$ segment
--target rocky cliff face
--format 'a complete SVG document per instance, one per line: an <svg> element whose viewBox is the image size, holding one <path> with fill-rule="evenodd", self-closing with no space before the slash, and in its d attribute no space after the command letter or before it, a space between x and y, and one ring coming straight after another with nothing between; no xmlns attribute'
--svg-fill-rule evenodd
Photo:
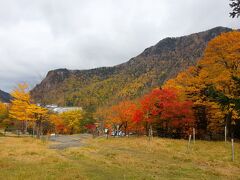
<svg viewBox="0 0 240 180"><path fill-rule="evenodd" d="M10 94L9 94L5 92L0 90L0 102L9 103L11 99L11 98Z"/></svg>
<svg viewBox="0 0 240 180"><path fill-rule="evenodd" d="M88 70L76 70L58 69L49 72L44 80L31 91L31 93L36 102L46 103L54 103L64 105L77 105L90 108L105 104L111 104L123 99L130 98L135 98L147 92L154 87L160 86L167 80L176 76L180 71L184 70L188 67L194 65L202 55L207 44L210 40L224 32L228 32L232 29L221 27L217 27L210 30L177 38L167 38L160 41L155 45L146 49L139 55L131 59L127 62L113 67L105 67Z"/></svg>

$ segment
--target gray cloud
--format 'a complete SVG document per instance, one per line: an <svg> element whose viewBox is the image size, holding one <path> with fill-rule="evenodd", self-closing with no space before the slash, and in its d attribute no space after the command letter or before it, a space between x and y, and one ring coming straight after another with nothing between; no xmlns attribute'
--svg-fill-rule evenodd
<svg viewBox="0 0 240 180"><path fill-rule="evenodd" d="M119 1L113 0L16 0L0 1L0 89L10 91L17 83L25 81L29 83L32 87L42 79L46 74L48 70L59 68L82 69L93 68L103 66L112 66L126 61L139 53L149 46L153 45L163 38L170 36L175 37L205 30L218 26L224 26L238 29L239 19L231 19L228 14L230 11L228 4L228 0L176 0L124 0Z"/></svg>

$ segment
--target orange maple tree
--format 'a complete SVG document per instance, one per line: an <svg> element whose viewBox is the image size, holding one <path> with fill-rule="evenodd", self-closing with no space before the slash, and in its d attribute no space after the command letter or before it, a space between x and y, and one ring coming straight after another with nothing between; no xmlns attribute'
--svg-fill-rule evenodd
<svg viewBox="0 0 240 180"><path fill-rule="evenodd" d="M107 119L106 123L108 127L112 126L113 129L117 130L123 130L125 134L126 135L127 135L129 131L134 129L134 122L132 121L134 113L135 113L136 107L135 103L134 103L130 101L123 101L118 104L110 107L108 110L107 115Z"/></svg>

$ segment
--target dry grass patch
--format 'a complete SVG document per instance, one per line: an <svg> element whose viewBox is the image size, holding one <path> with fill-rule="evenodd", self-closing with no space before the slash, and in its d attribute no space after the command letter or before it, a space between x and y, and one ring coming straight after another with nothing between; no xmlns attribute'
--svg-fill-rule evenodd
<svg viewBox="0 0 240 180"><path fill-rule="evenodd" d="M143 137L139 138L116 138L104 139L106 138L86 139L86 143L83 147L71 148L64 150L53 150L48 148L49 143L30 138L16 138L0 137L0 179L224 179L240 179L240 145L235 143L236 153L236 158L235 162L231 162L231 147L230 143L218 142L197 141L195 145L192 144L191 149L187 150L187 141L183 140L176 140L156 138L149 142L147 138Z"/></svg>

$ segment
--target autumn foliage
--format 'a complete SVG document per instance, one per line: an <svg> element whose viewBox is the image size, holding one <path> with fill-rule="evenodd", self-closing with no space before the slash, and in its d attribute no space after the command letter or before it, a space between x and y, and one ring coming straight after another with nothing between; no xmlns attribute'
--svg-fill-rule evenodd
<svg viewBox="0 0 240 180"><path fill-rule="evenodd" d="M222 134L224 130L224 126L227 126L229 133L233 133L239 120L240 86L240 32L234 31L235 32L224 33L214 39L208 44L203 57L196 66L192 67L181 73L174 79L168 81L164 86L168 88L176 87L180 90L185 98L193 101L194 105L195 116L197 119L197 127L201 136L208 135L211 137L217 134Z"/></svg>
<svg viewBox="0 0 240 180"><path fill-rule="evenodd" d="M61 118L63 122L63 126L65 126L65 132L67 132L71 134L80 132L80 123L83 118L83 111L81 110L73 110L65 112L64 112L60 114L60 118Z"/></svg>
<svg viewBox="0 0 240 180"><path fill-rule="evenodd" d="M134 122L132 121L134 113L136 109L136 105L133 102L129 101L123 101L118 104L111 107L110 108L108 112L107 120L107 124L111 124L116 130L117 126L118 128L123 130L126 135L130 130L132 130L134 126Z"/></svg>
<svg viewBox="0 0 240 180"><path fill-rule="evenodd" d="M192 103L189 101L181 101L175 89L154 89L153 91L141 98L139 103L140 105L137 111L134 116L133 121L144 124L147 132L151 124L155 125L158 130L162 129L168 133L172 130L177 131L180 133L186 132L190 127L193 127L194 121L192 110Z"/></svg>
<svg viewBox="0 0 240 180"><path fill-rule="evenodd" d="M11 95L13 98L12 102L11 103L11 108L9 113L11 118L16 119L22 121L27 121L29 116L30 111L27 111L30 105L30 96L28 92L27 91L28 85L24 83L23 84L19 84L17 88L15 88L11 94Z"/></svg>
<svg viewBox="0 0 240 180"><path fill-rule="evenodd" d="M25 83L18 85L11 94L12 98L11 104L7 106L1 103L0 104L0 119L5 119L9 116L12 122L12 124L16 124L14 129L20 130L24 133L30 133L39 137L44 134L55 133L68 134L77 133L81 131L81 127L80 123L83 119L84 113L82 110L70 111L59 114L53 112L42 106L35 104L31 99L28 89L28 85ZM0 125L4 123L0 121Z"/></svg>
<svg viewBox="0 0 240 180"><path fill-rule="evenodd" d="M7 117L8 115L8 109L7 105L4 104L0 102L0 120L1 120Z"/></svg>
<svg viewBox="0 0 240 180"><path fill-rule="evenodd" d="M192 129L196 128L196 135L200 138L213 138L223 134L224 127L227 127L229 136L237 135L239 138L240 118L240 32L232 31L221 35L210 41L202 57L197 64L180 73L173 79L168 80L161 88L156 88L139 98L128 100L116 101L114 105L110 105L107 103L103 106L99 107L93 115L82 111L75 111L65 112L61 114L55 114L42 107L37 105L32 102L26 84L20 84L11 94L13 98L11 103L8 107L0 102L0 120L9 117L22 123L23 129L28 127L31 123L33 128L39 133L44 132L69 133L67 134L78 133L85 129L91 131L107 128L115 134L120 131L125 135L129 135L130 133L152 135L152 133L160 136L181 138L187 136L192 133ZM105 97L105 95L98 97L101 98ZM131 91L136 90L133 87Z"/></svg>
<svg viewBox="0 0 240 180"><path fill-rule="evenodd" d="M153 90L139 99L134 101L132 108L127 108L124 101L105 110L105 118L107 125L111 124L113 127L117 124L121 125L125 121L130 122L132 131L138 127L145 129L145 135L152 127L157 135L174 135L182 137L192 132L192 127L196 129L197 136L201 138L213 138L223 134L224 126L227 127L229 135L233 135L233 133L240 135L236 129L240 127L239 119L240 115L240 32L235 31L227 33L224 33L211 41L208 45L203 56L196 65L189 68L185 71L179 73L177 77L166 82L161 90L158 88Z"/></svg>
<svg viewBox="0 0 240 180"><path fill-rule="evenodd" d="M149 129L153 127L156 133L160 133L161 130L167 134L175 132L180 136L187 133L187 132L194 124L194 119L192 111L192 103L189 101L184 101L180 100L176 90L172 89L161 89L157 88L159 89L155 89L138 100L134 102L130 101L123 101L118 104L111 107L105 112L105 116L106 124L114 129L118 126L119 129L123 131L126 135L129 131L148 134Z"/></svg>

